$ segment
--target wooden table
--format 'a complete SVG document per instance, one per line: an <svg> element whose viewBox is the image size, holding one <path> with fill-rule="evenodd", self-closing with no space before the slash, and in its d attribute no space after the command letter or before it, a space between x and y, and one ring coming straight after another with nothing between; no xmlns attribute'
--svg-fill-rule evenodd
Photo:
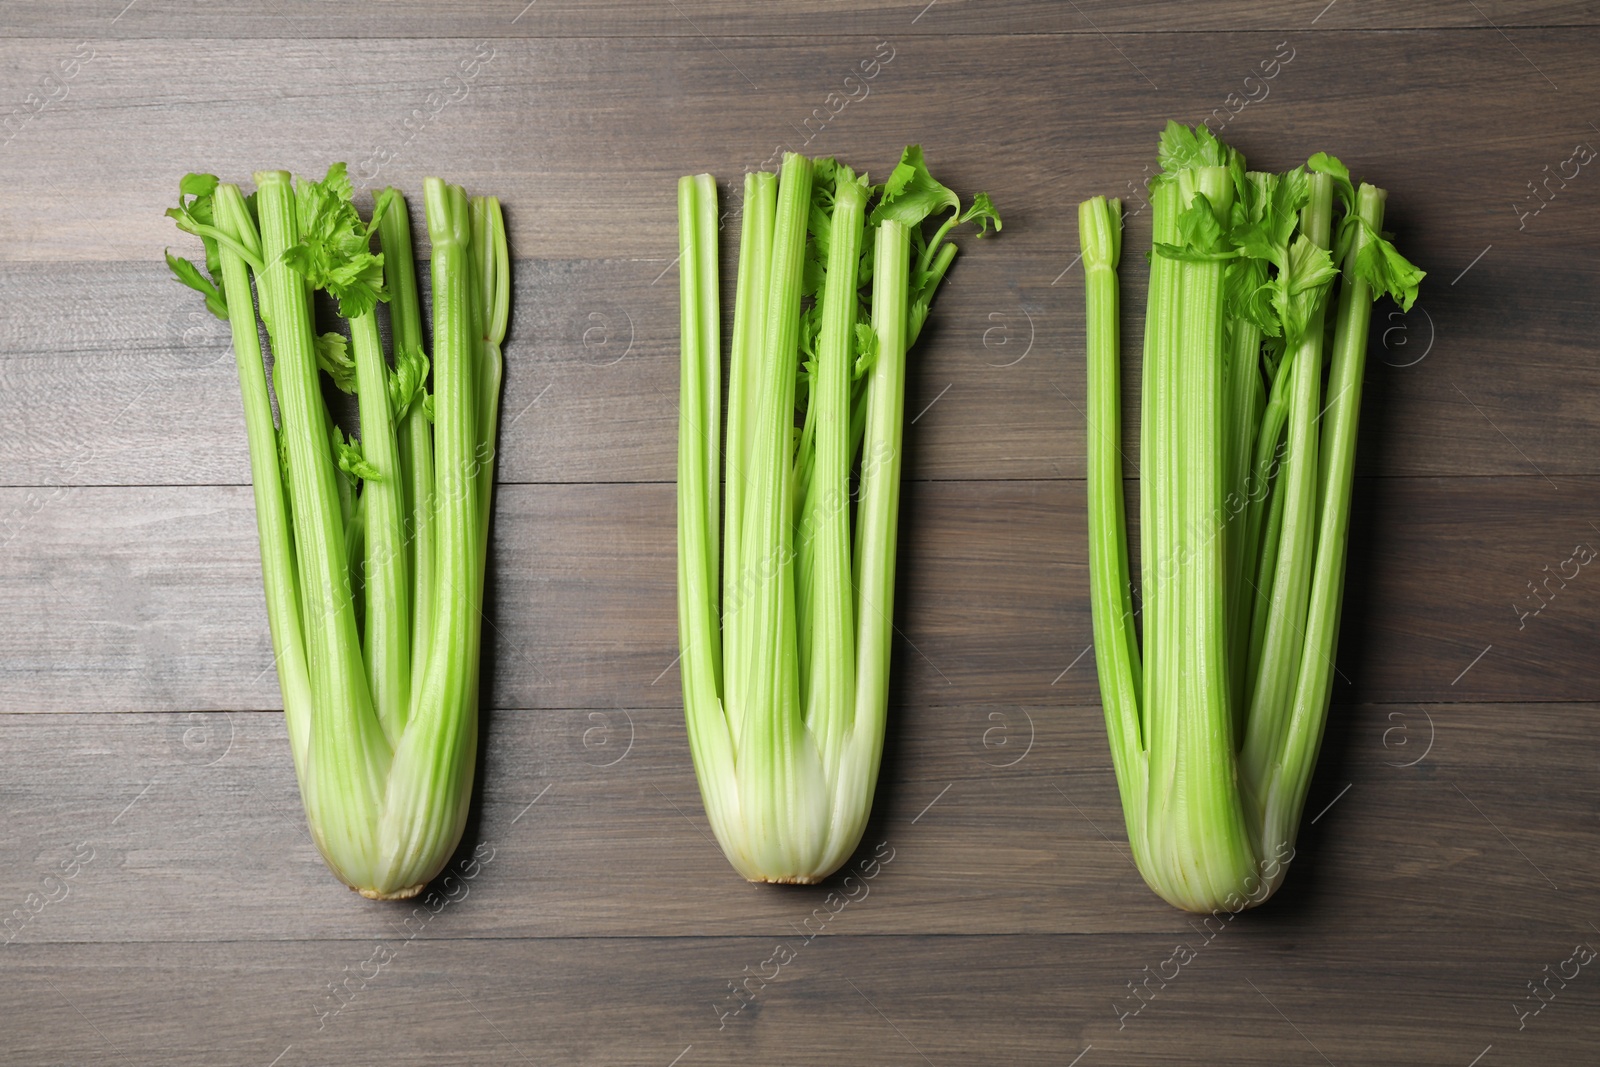
<svg viewBox="0 0 1600 1067"><path fill-rule="evenodd" d="M434 13L418 2L19 0L0 16L0 381L0 793L0 911L12 915L0 956L0 1061L18 1064L1083 1064L1593 1063L1600 1020L1600 964L1567 962L1600 942L1599 566L1565 562L1600 544L1599 175L1574 146L1600 146L1600 15L1580 3L1148 3L791 3L764 15L710 0L612 4L514 0ZM1074 206L1092 193L1137 197L1163 121L1211 116L1256 165L1283 169L1322 148L1390 191L1388 225L1430 276L1412 313L1375 312L1335 703L1289 883L1269 905L1209 929L1158 901L1130 865L1099 709L1087 602L1081 285ZM329 876L307 836L289 756L265 618L236 375L224 328L166 274L161 248L193 249L162 215L184 171L321 170L343 158L361 178L415 189L434 172L504 199L516 258L488 614L481 789L452 892L433 912L360 900ZM711 845L687 753L675 659L676 177L708 169L725 182L810 138L806 148L885 174L904 143L919 140L945 182L992 193L1007 222L999 240L968 241L913 360L894 692L886 763L863 856L893 855L861 898L803 940L822 891L746 886ZM728 1016L730 983L763 972L781 942L795 955L740 1014ZM1142 320L1142 256L1124 271L1129 338ZM877 56L868 91L838 110L846 76ZM1148 243L1148 213L1132 219L1128 247Z"/></svg>

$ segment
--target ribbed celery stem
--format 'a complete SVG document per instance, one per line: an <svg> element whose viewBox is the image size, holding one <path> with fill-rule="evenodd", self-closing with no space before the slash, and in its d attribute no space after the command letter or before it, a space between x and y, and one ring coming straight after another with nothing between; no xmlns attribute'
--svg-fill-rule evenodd
<svg viewBox="0 0 1600 1067"><path fill-rule="evenodd" d="M1180 313L1165 410L1156 411L1158 450L1145 464L1169 462L1165 490L1173 508L1153 549L1164 565L1157 577L1164 602L1163 636L1166 654L1152 668L1158 676L1156 703L1149 709L1150 789L1146 814L1153 870L1145 873L1153 888L1170 902L1190 910L1208 910L1240 888L1253 872L1256 858L1235 783L1232 719L1227 680L1225 551L1217 524L1223 498L1223 288L1225 265L1219 262L1179 262ZM1179 203L1185 209L1202 194L1224 219L1233 200L1230 174L1224 167L1197 167L1178 173Z"/></svg>
<svg viewBox="0 0 1600 1067"><path fill-rule="evenodd" d="M475 455L480 541L478 552L480 567L486 562L497 450L498 417L504 370L502 349L509 313L509 259L501 205L496 197L475 197L471 199L474 318L478 367L478 441Z"/></svg>
<svg viewBox="0 0 1600 1067"><path fill-rule="evenodd" d="M1240 581L1246 583L1247 604L1241 606L1240 625L1244 627L1243 685L1237 698L1247 713L1253 697L1267 621L1284 503L1283 439L1289 411L1296 352L1290 348L1279 360L1257 433L1250 487L1254 491L1247 505L1245 538L1253 553L1243 561ZM1242 729L1238 737L1241 744L1246 733Z"/></svg>
<svg viewBox="0 0 1600 1067"><path fill-rule="evenodd" d="M424 204L432 250L434 422L437 506L436 577L439 587L435 620L410 723L395 753L379 829L385 863L379 880L364 895L392 898L414 895L443 868L460 837L468 810L476 760L478 671L481 640L482 581L478 449L481 438L479 353L473 327L470 211L463 190L430 177L424 184Z"/></svg>
<svg viewBox="0 0 1600 1067"><path fill-rule="evenodd" d="M1248 686L1245 676L1249 644L1250 617L1255 597L1246 579L1253 580L1257 546L1250 536L1248 507L1254 451L1265 398L1259 366L1262 337L1260 328L1241 319L1228 324L1227 363L1225 367L1227 479L1221 527L1227 550L1227 598L1230 701L1234 709L1233 732L1236 745L1242 742L1245 728Z"/></svg>
<svg viewBox="0 0 1600 1067"><path fill-rule="evenodd" d="M1121 442L1118 267L1122 222L1120 201L1096 197L1079 204L1079 231L1086 288L1088 401L1087 480L1091 598L1095 659L1115 772L1130 837L1143 846L1148 769L1140 723L1141 664L1133 616L1122 477Z"/></svg>
<svg viewBox="0 0 1600 1067"><path fill-rule="evenodd" d="M412 628L411 663L420 665L430 642L434 608L434 478L433 433L419 394L400 418L396 431L405 495L405 542ZM380 246L384 257L385 288L389 296L392 346L397 366L406 357L426 359L407 202L398 190L391 188L384 191L393 198L379 225Z"/></svg>
<svg viewBox="0 0 1600 1067"><path fill-rule="evenodd" d="M1332 687L1333 659L1336 651L1350 519L1350 507L1361 394L1373 299L1370 287L1357 274L1354 266L1362 249L1382 227L1386 192L1367 184L1359 186L1355 212L1367 226L1357 232L1343 265L1321 438L1323 469L1314 565L1299 675L1276 759L1277 770L1259 788L1265 799L1263 845L1266 855L1288 855L1292 849L1323 734ZM1281 870L1269 883L1274 890L1284 877Z"/></svg>
<svg viewBox="0 0 1600 1067"><path fill-rule="evenodd" d="M813 170L811 160L788 153L780 171L765 331L752 385L756 400L742 534L742 558L760 569L752 593L732 624L741 627L752 651L750 668L739 692L727 695L742 702L743 725L736 754L743 847L750 862L740 873L759 880L787 880L804 868L796 854L802 843L819 839L824 831L823 804L796 804L796 798L821 798L824 789L815 747L804 725L799 703L793 567L791 438L796 386L801 285Z"/></svg>
<svg viewBox="0 0 1600 1067"><path fill-rule="evenodd" d="M306 762L314 704L306 660L294 549L279 449L278 433L274 423L246 261L226 243L219 250L245 417L266 602L285 717L298 779L303 784L308 773ZM258 250L260 241L238 186L220 183L214 196L216 224Z"/></svg>
<svg viewBox="0 0 1600 1067"><path fill-rule="evenodd" d="M1168 546L1174 539L1168 530L1176 514L1171 488L1176 476L1176 457L1172 454L1170 434L1157 432L1174 421L1172 387L1181 300L1177 262L1167 257L1153 254L1150 259L1143 358L1141 367L1139 477L1141 599L1144 624L1142 695L1138 703L1144 747L1148 754L1153 749L1155 733L1154 707L1169 705L1173 698L1161 689L1174 677L1165 664L1183 637L1168 606L1174 561ZM1179 240L1177 218L1181 207L1176 179L1163 176L1151 184L1152 242L1174 244ZM1143 824L1135 831L1130 828L1130 840L1142 848L1148 841Z"/></svg>
<svg viewBox="0 0 1600 1067"><path fill-rule="evenodd" d="M826 828L816 840L796 842L794 875L817 881L848 858L860 831L840 856L834 827L855 828L870 804L870 792L863 797L855 767L844 766L843 751L850 742L856 715L857 627L852 555L850 478L853 461L850 433L854 338L858 309L857 277L868 189L844 168L839 168L835 191L817 349L817 369L809 401L816 427L813 473L796 545L812 559L810 586L797 592L809 605L810 676L802 675L802 705L807 729L815 746L826 791L816 800L825 808Z"/></svg>
<svg viewBox="0 0 1600 1067"><path fill-rule="evenodd" d="M307 757L312 778L301 786L313 839L336 874L355 888L370 887L379 879L378 817L391 754L369 696L350 587L343 525L314 348L308 284L285 262L284 253L298 241L295 195L288 172L258 172L256 202L266 270L259 277L259 293L272 344L300 591L305 644L314 706Z"/></svg>
<svg viewBox="0 0 1600 1067"><path fill-rule="evenodd" d="M708 410L720 405L720 376L705 357L701 286L707 275L700 261L709 256L714 267L718 249L702 244L702 216L717 217L716 187L709 174L682 178L678 185L680 308L680 385L677 486L679 660L688 737L702 799L714 833L730 862L742 873L753 870L744 850L735 750L719 684L721 640L717 608L717 562L707 538L707 454L716 452L717 442L707 437Z"/></svg>
<svg viewBox="0 0 1600 1067"><path fill-rule="evenodd" d="M1253 807L1258 807L1266 790L1271 787L1303 659L1319 509L1318 419L1322 416L1321 383L1326 301L1312 315L1293 355L1285 461L1279 489L1282 501L1280 525L1264 550L1275 562L1270 589L1262 587L1269 596L1256 673L1252 683L1246 733L1241 753L1242 780ZM1330 242L1333 197L1332 180L1325 174L1309 174L1310 200L1302 211L1301 233L1324 250ZM1259 827L1262 814L1257 809L1251 818Z"/></svg>
<svg viewBox="0 0 1600 1067"><path fill-rule="evenodd" d="M865 830L878 773L885 734L892 644L899 505L904 449L904 400L909 327L910 228L887 219L876 226L873 262L871 321L879 350L868 376L861 456L861 478L854 552L857 638L853 728L836 773L839 781L858 791L854 797L836 800L830 832L833 850L823 866L832 871L847 860Z"/></svg>
<svg viewBox="0 0 1600 1067"><path fill-rule="evenodd" d="M754 564L743 557L742 524L755 402L752 392L753 364L758 357L764 335L776 200L777 175L759 170L746 175L728 384L727 439L724 451L724 521L721 612L724 629L723 674L725 692L738 692L745 676L750 652L740 627L731 623L757 580ZM728 728L735 742L742 730L742 706L737 700L725 703Z"/></svg>
<svg viewBox="0 0 1600 1067"><path fill-rule="evenodd" d="M385 360L375 310L348 321L356 370L361 448L365 461L377 469L377 477L364 480L361 495L364 516L363 591L365 600L363 648L373 704L391 749L403 734L410 709L412 629L410 611L411 595L405 545L405 488L390 406L388 365Z"/></svg>

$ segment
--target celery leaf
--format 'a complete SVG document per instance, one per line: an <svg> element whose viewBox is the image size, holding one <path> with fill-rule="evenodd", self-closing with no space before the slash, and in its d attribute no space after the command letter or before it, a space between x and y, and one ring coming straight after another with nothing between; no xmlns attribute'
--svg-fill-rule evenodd
<svg viewBox="0 0 1600 1067"><path fill-rule="evenodd" d="M352 190L344 163L334 163L320 182L301 180L296 183L296 202L300 241L284 253L285 262L317 288L324 289L338 300L340 315L350 319L370 312L377 302L388 299L383 286L382 254L370 251L370 231L351 202Z"/></svg>
<svg viewBox="0 0 1600 1067"><path fill-rule="evenodd" d="M203 295L208 309L220 319L227 320L229 316L225 296L220 286L206 279L190 261L174 256L168 250L165 254L166 262L178 281Z"/></svg>
<svg viewBox="0 0 1600 1067"><path fill-rule="evenodd" d="M1299 235L1289 249L1289 270L1279 275L1274 299L1286 341L1293 343L1304 335L1318 306L1322 303L1337 272L1329 252L1304 235Z"/></svg>
<svg viewBox="0 0 1600 1067"><path fill-rule="evenodd" d="M1205 126L1187 127L1173 120L1169 120L1159 139L1158 158L1164 172L1170 175L1186 169L1203 166L1227 166L1230 162L1230 152Z"/></svg>
<svg viewBox="0 0 1600 1067"><path fill-rule="evenodd" d="M1385 236L1372 234L1373 239L1360 250L1355 265L1356 275L1372 288L1374 299L1386 292L1405 312L1410 310L1417 296L1419 284L1426 273L1406 259Z"/></svg>
<svg viewBox="0 0 1600 1067"><path fill-rule="evenodd" d="M1002 221L989 195L981 192L975 195L972 203L967 210L961 213L957 221L961 223L976 221L978 225L978 237L986 236L991 221L995 232L1002 230Z"/></svg>
<svg viewBox="0 0 1600 1067"><path fill-rule="evenodd" d="M399 351L388 381L390 405L393 416L397 423L422 396L429 371L429 359L417 347Z"/></svg>
<svg viewBox="0 0 1600 1067"><path fill-rule="evenodd" d="M869 321L858 321L855 325L853 334L852 353L854 360L852 379L859 379L871 369L877 358L878 352L878 337Z"/></svg>
<svg viewBox="0 0 1600 1067"><path fill-rule="evenodd" d="M366 459L359 446L346 437L335 427L333 431L333 442L339 469L353 478L369 481L378 481L381 477L379 470Z"/></svg>
<svg viewBox="0 0 1600 1067"><path fill-rule="evenodd" d="M348 394L356 393L356 367L347 340L342 334L330 332L319 334L314 338L315 354L319 367L328 374L337 388Z"/></svg>
<svg viewBox="0 0 1600 1067"><path fill-rule="evenodd" d="M1355 208L1355 191L1349 175L1348 168L1337 158L1322 152L1316 152L1307 162L1306 167L1309 171L1328 175L1334 182L1335 195L1345 212L1353 212Z"/></svg>
<svg viewBox="0 0 1600 1067"><path fill-rule="evenodd" d="M215 175L190 173L181 178L178 207L166 209L165 214L174 220L179 229L199 237L204 249L206 271L212 280L208 283L191 264L168 253L166 257L169 267L182 283L205 295L208 308L221 319L227 319L226 300L220 259L219 242L216 236L213 201L218 179Z"/></svg>
<svg viewBox="0 0 1600 1067"><path fill-rule="evenodd" d="M868 221L873 226L885 220L893 220L914 228L931 215L948 210L960 211L959 198L954 192L934 179L924 161L920 145L910 145L904 149L901 160L882 187L881 196Z"/></svg>

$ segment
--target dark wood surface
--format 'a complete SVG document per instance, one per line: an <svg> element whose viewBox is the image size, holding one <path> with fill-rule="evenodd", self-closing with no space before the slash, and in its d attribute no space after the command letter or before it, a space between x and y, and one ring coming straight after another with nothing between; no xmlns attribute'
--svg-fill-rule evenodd
<svg viewBox="0 0 1600 1067"><path fill-rule="evenodd" d="M9 1064L918 1063L1556 1064L1593 1062L1600 1029L1600 960L1519 1008L1583 943L1600 950L1600 572L1585 566L1534 616L1530 589L1600 535L1600 178L1593 165L1529 198L1580 144L1600 147L1600 8L1584 3L957 3L514 2L472 5L27 1L0 11L0 284L0 916L0 1062ZM1131 867L1100 716L1087 604L1081 283L1074 206L1093 193L1133 196L1167 117L1198 122L1283 43L1295 56L1224 132L1262 166L1285 166L1324 148L1390 191L1388 226L1430 275L1415 310L1375 312L1334 709L1290 880L1271 903L1211 931L1159 902ZM161 215L183 172L360 165L384 153L376 179L412 189L437 172L504 200L516 258L486 645L482 780L453 898L435 914L358 900L328 876L307 836L284 734L263 605L237 384L225 332L163 270L160 249L189 246ZM1007 221L1000 239L967 243L913 360L891 729L864 858L881 842L893 861L809 943L800 931L829 890L758 888L739 881L708 838L682 728L674 597L677 334L673 179L707 169L731 184L770 156L883 40L895 58L805 149L884 172L903 143L920 140L939 175L966 192L989 189ZM719 1021L731 982L761 971L780 942L796 953L747 1009ZM1133 372L1144 264L1132 254L1123 275ZM437 89L466 94L412 131L402 124ZM47 872L74 869L65 897L35 909ZM449 79L474 52L492 56L464 83ZM1134 216L1127 247L1148 241L1148 215Z"/></svg>

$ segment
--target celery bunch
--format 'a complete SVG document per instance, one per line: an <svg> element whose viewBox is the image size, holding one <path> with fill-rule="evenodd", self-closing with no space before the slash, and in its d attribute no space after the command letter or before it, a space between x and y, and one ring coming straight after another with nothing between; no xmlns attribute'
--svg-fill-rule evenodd
<svg viewBox="0 0 1600 1067"><path fill-rule="evenodd" d="M406 204L394 188L379 193L371 219L360 219L344 164L334 164L322 181L293 181L285 171L258 172L254 195L207 175L187 175L170 218L204 243L206 271L169 253L166 259L180 281L202 293L210 310L230 322L245 413L267 606L292 753L313 838L334 874L368 898L412 897L445 865L459 840L468 810L476 755L481 605L505 330L509 303L507 248L499 204L430 177L423 189L432 254L433 333L431 393ZM361 429L354 439L338 428L324 400L324 378L355 399ZM335 299L347 333L314 330L313 295L319 289ZM393 355L385 354L375 308L388 302ZM257 306L270 343L271 381L257 326Z"/></svg>
<svg viewBox="0 0 1600 1067"><path fill-rule="evenodd" d="M711 175L682 178L679 189L682 361L678 476L679 606L682 673L688 731L705 809L720 845L735 868L751 881L817 883L848 860L866 825L883 743L891 637L906 354L957 251L945 238L958 222L1001 223L983 193L963 212L957 195L933 179L913 145L883 185L876 187L841 163L786 154L780 173L747 174L729 371L726 439L722 430L717 188ZM922 222L944 215L937 232L925 237Z"/></svg>
<svg viewBox="0 0 1600 1067"><path fill-rule="evenodd" d="M1241 155L1204 130L1169 123L1159 142L1162 171L1150 184L1154 234L1144 346L1140 457L1142 651L1136 632L1122 496L1116 272L1122 229L1119 202L1097 197L1080 205L1080 233L1087 284L1089 407L1088 479L1092 611L1097 665L1113 759L1133 854L1146 881L1164 900L1190 911L1239 910L1267 899L1284 878L1319 747L1331 690L1348 531L1357 422L1372 300L1387 292L1409 310L1423 275L1381 233L1385 192L1366 184L1354 188L1342 163L1321 153L1283 175L1248 172Z"/></svg>

